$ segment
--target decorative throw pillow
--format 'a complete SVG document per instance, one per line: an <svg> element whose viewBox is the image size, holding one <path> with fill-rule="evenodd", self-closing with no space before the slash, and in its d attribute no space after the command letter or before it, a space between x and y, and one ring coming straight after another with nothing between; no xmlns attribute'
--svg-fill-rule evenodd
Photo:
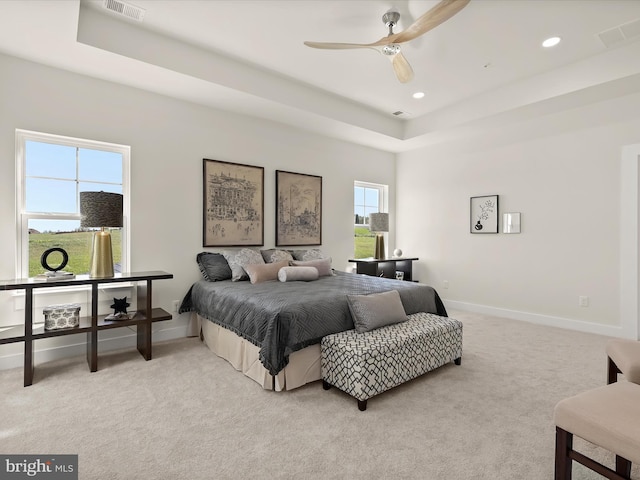
<svg viewBox="0 0 640 480"><path fill-rule="evenodd" d="M226 250L222 252L230 267L232 272L232 281L248 280L248 276L243 267L250 264L264 264L264 261L259 251L248 248L244 248L238 251Z"/></svg>
<svg viewBox="0 0 640 480"><path fill-rule="evenodd" d="M353 320L356 332L362 333L376 329L385 326L406 321L407 316L401 301L398 291L393 290L391 291L367 295L347 295L348 304Z"/></svg>
<svg viewBox="0 0 640 480"><path fill-rule="evenodd" d="M310 266L294 267L285 266L278 271L278 280L282 282L303 281L312 281L318 279L319 277L318 269Z"/></svg>
<svg viewBox="0 0 640 480"><path fill-rule="evenodd" d="M319 249L315 248L316 249L300 250L293 250L289 251L292 255L295 260L301 261L305 261L322 259L327 258L325 254Z"/></svg>
<svg viewBox="0 0 640 480"><path fill-rule="evenodd" d="M252 284L260 283L265 281L278 279L278 273L280 269L288 265L288 261L280 261L282 262L255 264L250 264L243 267L247 273Z"/></svg>
<svg viewBox="0 0 640 480"><path fill-rule="evenodd" d="M261 250L260 252L263 258L266 263L271 263L283 261L292 261L293 259L292 255L288 251L279 249L269 249L265 250Z"/></svg>
<svg viewBox="0 0 640 480"><path fill-rule="evenodd" d="M197 255L196 260L203 278L208 281L220 281L230 279L232 278L232 273L228 263L224 256L220 253L202 252Z"/></svg>
<svg viewBox="0 0 640 480"><path fill-rule="evenodd" d="M315 267L318 271L319 276L329 276L333 275L331 267L332 258L326 258L321 260L299 261L295 260L289 263L293 266L298 267Z"/></svg>

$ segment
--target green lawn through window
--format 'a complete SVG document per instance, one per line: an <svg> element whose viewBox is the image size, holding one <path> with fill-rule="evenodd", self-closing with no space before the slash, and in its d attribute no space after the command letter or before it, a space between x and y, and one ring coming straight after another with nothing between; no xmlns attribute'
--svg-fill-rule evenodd
<svg viewBox="0 0 640 480"><path fill-rule="evenodd" d="M29 235L29 277L33 277L46 271L41 265L41 257L44 251L50 248L57 247L63 248L68 253L68 263L64 271L79 274L88 273L90 266L90 261L93 231L86 232L48 233L33 233ZM121 245L121 230L111 230L114 265L121 263L122 252ZM62 261L62 254L55 252L48 257L48 264L52 267L58 266Z"/></svg>
<svg viewBox="0 0 640 480"><path fill-rule="evenodd" d="M366 227L355 227L354 232L354 258L365 258L374 256L375 248L375 235Z"/></svg>

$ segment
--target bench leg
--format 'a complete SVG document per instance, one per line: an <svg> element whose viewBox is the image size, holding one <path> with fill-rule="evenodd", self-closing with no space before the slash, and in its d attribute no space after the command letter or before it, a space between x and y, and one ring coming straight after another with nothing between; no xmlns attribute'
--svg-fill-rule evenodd
<svg viewBox="0 0 640 480"><path fill-rule="evenodd" d="M630 478L631 472L632 462L620 456L616 455L616 472L620 475L625 478Z"/></svg>
<svg viewBox="0 0 640 480"><path fill-rule="evenodd" d="M331 384L330 384L325 380L323 378L323 389L325 390L329 390L331 388Z"/></svg>
<svg viewBox="0 0 640 480"><path fill-rule="evenodd" d="M555 480L571 480L572 474L572 461L568 453L572 450L573 434L562 429L556 426L556 440L555 463Z"/></svg>
<svg viewBox="0 0 640 480"><path fill-rule="evenodd" d="M455 365L461 365L461 357L459 357L455 359L454 360Z"/></svg>
<svg viewBox="0 0 640 480"><path fill-rule="evenodd" d="M367 400L358 400L358 407L360 411L365 411L366 409L367 404Z"/></svg>
<svg viewBox="0 0 640 480"><path fill-rule="evenodd" d="M618 373L622 373L621 372L613 360L609 357L608 358L608 376L607 383L610 384L617 382L617 377Z"/></svg>

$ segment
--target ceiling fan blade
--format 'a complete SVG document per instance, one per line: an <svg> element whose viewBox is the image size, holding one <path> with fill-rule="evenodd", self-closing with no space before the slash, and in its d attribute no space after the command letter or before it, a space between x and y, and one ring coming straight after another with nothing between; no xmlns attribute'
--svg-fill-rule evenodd
<svg viewBox="0 0 640 480"><path fill-rule="evenodd" d="M396 76L401 83L406 83L412 80L414 76L414 73L412 68L402 53L400 52L390 57Z"/></svg>
<svg viewBox="0 0 640 480"><path fill-rule="evenodd" d="M320 49L345 49L368 48L373 48L376 46L385 44L391 42L379 43L383 40L370 44L364 44L342 43L320 42L315 42L305 41L304 44L310 47Z"/></svg>
<svg viewBox="0 0 640 480"><path fill-rule="evenodd" d="M420 36L444 22L456 14L466 6L470 0L443 0L416 20L413 24L403 31L385 38L392 39L392 43L403 43L414 39Z"/></svg>

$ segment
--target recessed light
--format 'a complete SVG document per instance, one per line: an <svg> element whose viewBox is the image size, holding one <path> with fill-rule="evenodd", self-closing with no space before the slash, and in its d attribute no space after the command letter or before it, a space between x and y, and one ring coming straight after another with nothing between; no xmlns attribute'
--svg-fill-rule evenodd
<svg viewBox="0 0 640 480"><path fill-rule="evenodd" d="M543 41L542 44L543 47L548 48L555 46L561 41L561 38L556 36L557 37L551 37Z"/></svg>
<svg viewBox="0 0 640 480"><path fill-rule="evenodd" d="M412 95L414 99L420 99L424 97L425 95L425 93L423 92L417 92Z"/></svg>

